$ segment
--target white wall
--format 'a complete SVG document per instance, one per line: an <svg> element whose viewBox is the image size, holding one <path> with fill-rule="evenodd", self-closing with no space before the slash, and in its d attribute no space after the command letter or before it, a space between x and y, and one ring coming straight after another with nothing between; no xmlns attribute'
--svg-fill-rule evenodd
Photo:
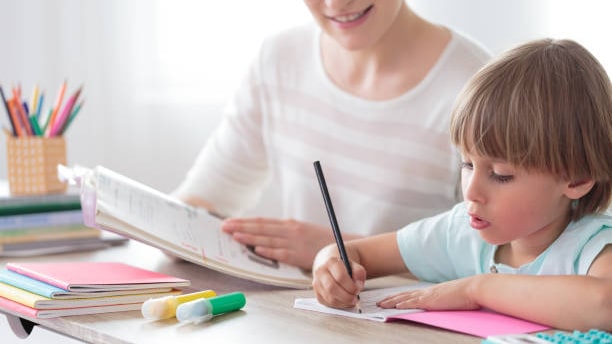
<svg viewBox="0 0 612 344"><path fill-rule="evenodd" d="M262 38L270 32L308 20L310 15L301 1L275 0L202 1L196 0L0 0L0 83L6 89L19 82L28 96L37 81L45 91L48 103L54 100L59 84L67 77L69 92L84 84L85 106L67 134L69 164L103 165L164 191L170 191L176 186L219 119L224 102L240 79L243 71ZM601 59L608 71L612 70L612 53L607 35L612 31L609 17L612 7L607 1L527 0L416 0L408 2L425 17L452 27L477 39L494 52L499 52L525 40L547 36L572 38L581 42ZM0 146L0 178L6 178L5 144ZM9 126L4 111L0 109L0 125Z"/></svg>

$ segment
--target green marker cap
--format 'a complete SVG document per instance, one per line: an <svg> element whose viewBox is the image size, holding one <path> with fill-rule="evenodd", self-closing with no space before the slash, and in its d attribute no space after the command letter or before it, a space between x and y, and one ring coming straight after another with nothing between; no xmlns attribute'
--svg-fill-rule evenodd
<svg viewBox="0 0 612 344"><path fill-rule="evenodd" d="M179 322L185 322L187 321L197 323L210 320L215 315L239 310L246 304L246 300L244 294L240 292L235 292L209 298L204 298L191 301L178 305L176 312L176 317Z"/></svg>
<svg viewBox="0 0 612 344"><path fill-rule="evenodd" d="M239 310L246 304L246 300L244 294L240 292L234 292L226 294L217 296L207 299L210 303L212 307L212 314L216 315L228 312Z"/></svg>

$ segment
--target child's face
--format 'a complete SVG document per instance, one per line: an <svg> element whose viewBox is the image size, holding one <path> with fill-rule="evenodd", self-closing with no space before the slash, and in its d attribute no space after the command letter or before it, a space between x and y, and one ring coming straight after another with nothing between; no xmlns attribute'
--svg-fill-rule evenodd
<svg viewBox="0 0 612 344"><path fill-rule="evenodd" d="M389 29L397 17L404 0L385 0L381 1L373 0L305 0L306 5L324 33L330 37L343 47L350 50L358 50L367 49L375 45Z"/></svg>
<svg viewBox="0 0 612 344"><path fill-rule="evenodd" d="M550 174L527 171L506 162L485 157L474 154L462 154L462 188L464 198L468 205L468 213L470 217L470 225L481 234L484 240L490 243L500 245L512 241L525 239L534 244L548 242L557 237L567 224L570 204L570 200L566 195L568 183Z"/></svg>

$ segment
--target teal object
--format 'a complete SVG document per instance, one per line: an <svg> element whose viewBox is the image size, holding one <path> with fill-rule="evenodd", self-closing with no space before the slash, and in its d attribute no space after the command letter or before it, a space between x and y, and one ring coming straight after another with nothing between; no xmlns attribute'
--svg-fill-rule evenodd
<svg viewBox="0 0 612 344"><path fill-rule="evenodd" d="M558 331L551 334L542 332L534 335L524 334L492 336L487 338L480 343L483 344L492 344L515 343L551 344L612 344L612 334L608 332L595 329L592 329L587 332L574 331L572 332L566 332Z"/></svg>

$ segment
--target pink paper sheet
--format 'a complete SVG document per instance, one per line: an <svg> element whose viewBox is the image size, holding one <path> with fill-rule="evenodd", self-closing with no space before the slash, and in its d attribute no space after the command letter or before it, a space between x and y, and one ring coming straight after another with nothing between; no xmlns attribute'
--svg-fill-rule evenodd
<svg viewBox="0 0 612 344"><path fill-rule="evenodd" d="M400 319L407 320L430 325L472 335L479 336L485 338L489 336L506 334L523 333L528 333L547 330L551 328L550 327L505 315L488 311L478 310L473 311L430 311L402 314L389 317L388 320Z"/></svg>

